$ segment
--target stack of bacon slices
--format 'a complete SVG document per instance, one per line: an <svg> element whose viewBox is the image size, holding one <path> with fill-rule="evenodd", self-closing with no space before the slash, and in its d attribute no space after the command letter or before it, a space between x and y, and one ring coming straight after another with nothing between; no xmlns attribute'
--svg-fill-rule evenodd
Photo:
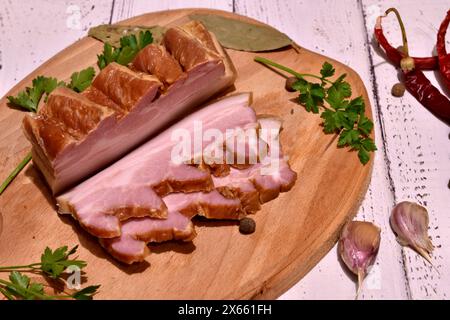
<svg viewBox="0 0 450 320"><path fill-rule="evenodd" d="M233 84L237 74L230 60L214 36L198 22L193 21L185 25L167 29L161 45L150 44L140 52L128 68L114 63L104 68L85 92L78 94L64 88L55 90L36 116L25 116L23 123L25 134L32 144L33 161L41 171L56 197L60 213L73 215L84 229L98 238L102 246L115 258L126 263L143 261L149 251L146 243L173 240L191 241L196 235L191 219L197 214L210 219L239 219L260 209L262 204L275 198L292 187L297 179L275 142L282 124L273 118L258 119L250 104L251 95L247 93L235 94L221 99L189 115L193 108ZM194 138L199 122L203 132L215 132L209 139L194 140L183 149L183 162L176 157L181 143L174 138L181 133ZM244 139L243 149L238 144L243 132L253 133L253 139ZM161 132L164 127L183 116L182 120ZM221 141L218 136L227 138Z"/></svg>

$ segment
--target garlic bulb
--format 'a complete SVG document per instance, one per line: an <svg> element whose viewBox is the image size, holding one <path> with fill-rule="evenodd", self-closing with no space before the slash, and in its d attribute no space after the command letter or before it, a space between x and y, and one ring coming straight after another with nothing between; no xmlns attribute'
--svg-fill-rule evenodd
<svg viewBox="0 0 450 320"><path fill-rule="evenodd" d="M393 208L390 219L390 223L393 230L397 235L397 241L403 246L409 246L415 250L431 264L432 264L430 254L433 251L434 247L428 235L428 231L429 219L427 209L413 202L404 201L398 204Z"/></svg>
<svg viewBox="0 0 450 320"><path fill-rule="evenodd" d="M358 276L358 284L357 297L360 291L361 285L368 271L368 269L375 261L378 251L380 243L380 228L369 222L357 221L351 221L343 228L339 242L338 249L341 257L345 264L352 272Z"/></svg>

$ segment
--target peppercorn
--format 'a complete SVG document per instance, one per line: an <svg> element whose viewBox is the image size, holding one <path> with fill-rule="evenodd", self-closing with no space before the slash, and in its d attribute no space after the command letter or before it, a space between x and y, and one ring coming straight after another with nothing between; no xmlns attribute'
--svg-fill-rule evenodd
<svg viewBox="0 0 450 320"><path fill-rule="evenodd" d="M241 219L240 222L239 229L240 233L245 234L250 234L254 232L256 227L256 224L254 220L246 217L246 218Z"/></svg>
<svg viewBox="0 0 450 320"><path fill-rule="evenodd" d="M405 89L405 85L401 83L396 83L392 88L391 93L393 96L398 97L402 97L404 95Z"/></svg>
<svg viewBox="0 0 450 320"><path fill-rule="evenodd" d="M285 85L285 89L290 92L294 92L296 91L293 87L294 83L298 81L298 78L294 77L290 77L286 79Z"/></svg>

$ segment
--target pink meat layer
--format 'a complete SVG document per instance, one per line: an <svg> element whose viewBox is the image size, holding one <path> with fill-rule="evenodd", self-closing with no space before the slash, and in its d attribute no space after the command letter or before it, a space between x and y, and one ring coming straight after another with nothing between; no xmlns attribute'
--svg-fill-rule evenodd
<svg viewBox="0 0 450 320"><path fill-rule="evenodd" d="M59 211L63 213L70 213L79 220L80 224L93 235L104 238L108 238L120 236L120 221L135 216L146 216L160 218L167 218L167 209L159 196L178 191L188 192L212 190L213 186L209 172L187 164L172 162L172 150L179 141L174 141L172 135L181 132L189 133L189 137L194 137L195 123L202 123L203 130L214 129L224 133L226 129L241 127L255 126L256 116L253 109L249 108L249 94L242 94L226 98L200 110L181 121L104 170L58 197ZM210 142L202 141L204 147ZM140 208L137 213L133 208Z"/></svg>

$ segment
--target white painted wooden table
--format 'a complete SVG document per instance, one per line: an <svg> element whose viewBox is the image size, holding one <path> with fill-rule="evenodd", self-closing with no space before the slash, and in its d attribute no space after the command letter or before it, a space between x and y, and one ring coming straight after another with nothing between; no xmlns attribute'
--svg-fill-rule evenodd
<svg viewBox="0 0 450 320"><path fill-rule="evenodd" d="M89 27L104 23L111 23L146 12L186 7L208 7L230 11L249 16L269 24L284 32L302 46L342 61L357 71L365 82L372 102L376 131L377 152L371 184L356 219L373 221L382 228L382 243L377 261L365 283L361 299L446 299L450 294L450 191L447 185L450 177L450 128L436 119L408 94L401 98L393 98L390 93L391 86L398 81L394 67L384 61L373 44L372 32L375 18L394 2L387 0L313 0L278 0L161 1L127 0L38 0L0 0L0 96L4 95L14 84L56 53L87 33ZM397 244L389 226L388 218L393 204L408 198L426 206L430 214L430 234L436 247L432 259L440 274L435 271L411 250L402 248ZM281 299L354 299L355 283L340 266L335 247L304 279L283 295ZM405 21L412 55L428 57L434 50L437 29L450 5L448 0L403 0L395 2ZM388 38L400 46L400 35L395 19L391 18L385 21ZM428 76L437 84L434 73L428 72Z"/></svg>

